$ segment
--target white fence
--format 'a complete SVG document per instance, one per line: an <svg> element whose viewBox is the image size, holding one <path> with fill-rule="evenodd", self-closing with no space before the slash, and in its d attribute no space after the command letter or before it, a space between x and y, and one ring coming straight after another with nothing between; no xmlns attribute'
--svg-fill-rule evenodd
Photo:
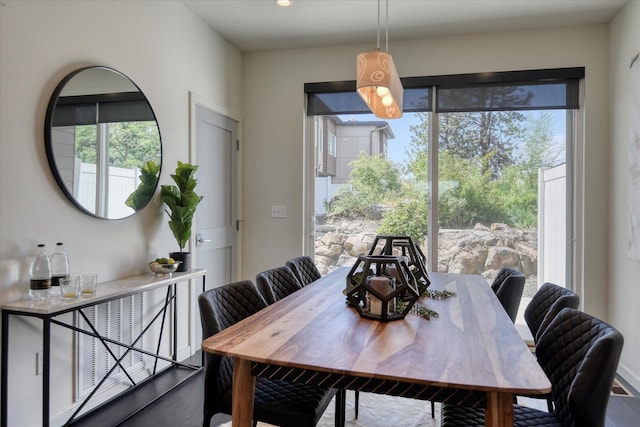
<svg viewBox="0 0 640 427"><path fill-rule="evenodd" d="M130 169L113 167L109 167L107 190L102 202L106 202L106 217L111 218L122 218L131 215L135 211L124 204L129 196L139 186L139 169ZM91 164L81 163L80 167L75 169L80 171L77 177L78 186L74 188L74 195L81 205L91 212L100 212L101 210L97 203L101 202L95 198L98 193L96 179L96 164Z"/></svg>
<svg viewBox="0 0 640 427"><path fill-rule="evenodd" d="M331 184L331 177L315 177L315 215L323 215L326 213L325 204L327 202L333 198L341 184Z"/></svg>

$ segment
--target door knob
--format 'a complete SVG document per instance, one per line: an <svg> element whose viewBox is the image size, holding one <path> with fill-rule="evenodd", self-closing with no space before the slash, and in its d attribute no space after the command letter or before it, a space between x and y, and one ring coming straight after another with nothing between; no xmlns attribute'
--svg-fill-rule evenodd
<svg viewBox="0 0 640 427"><path fill-rule="evenodd" d="M207 242L211 242L212 240L203 239L202 234L196 234L196 247L198 247L202 246L203 243Z"/></svg>

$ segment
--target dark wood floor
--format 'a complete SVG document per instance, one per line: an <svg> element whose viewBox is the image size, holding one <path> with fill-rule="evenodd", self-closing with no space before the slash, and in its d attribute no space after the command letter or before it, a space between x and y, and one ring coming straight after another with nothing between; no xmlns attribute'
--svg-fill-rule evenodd
<svg viewBox="0 0 640 427"><path fill-rule="evenodd" d="M124 421L121 414L128 413L131 407L135 407L139 400L148 399L151 394L158 393L170 384L175 383L176 378L182 375L189 375L188 370L175 370L151 384L139 395L127 398L110 406L108 410L103 411L98 415L75 425L96 427L109 426L136 427L202 427L203 416L202 412L203 402L204 375L202 371L193 376L146 408ZM640 399L636 391L631 388L627 383L620 382L633 395L627 396L620 396L612 395L608 407L606 423L606 427L635 427L640 426ZM229 416L218 414L211 421L210 426L215 427L230 420Z"/></svg>
<svg viewBox="0 0 640 427"><path fill-rule="evenodd" d="M200 373L183 383L177 388L131 418L116 425L123 427L202 427L203 421L203 405L204 371ZM217 426L230 420L230 416L219 414L212 418L210 426Z"/></svg>
<svg viewBox="0 0 640 427"><path fill-rule="evenodd" d="M74 421L72 425L76 427L103 427L119 426L138 427L142 426L157 427L165 426L178 427L202 426L203 415L202 411L203 405L204 371L182 367L169 369L161 373L151 381L139 385L135 391L112 401ZM202 357L199 353L181 363L197 367L202 365ZM229 421L230 417L222 414L214 418L216 422L213 426Z"/></svg>

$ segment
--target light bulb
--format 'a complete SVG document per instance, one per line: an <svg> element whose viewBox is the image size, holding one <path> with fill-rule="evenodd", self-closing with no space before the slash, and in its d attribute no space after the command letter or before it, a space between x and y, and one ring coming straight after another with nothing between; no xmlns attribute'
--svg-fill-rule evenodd
<svg viewBox="0 0 640 427"><path fill-rule="evenodd" d="M387 87L383 86L379 86L376 88L376 92L379 97L384 97L389 94L389 90Z"/></svg>
<svg viewBox="0 0 640 427"><path fill-rule="evenodd" d="M382 104L387 107L392 105L393 103L393 99L391 95L389 94L388 94L383 97L382 98Z"/></svg>

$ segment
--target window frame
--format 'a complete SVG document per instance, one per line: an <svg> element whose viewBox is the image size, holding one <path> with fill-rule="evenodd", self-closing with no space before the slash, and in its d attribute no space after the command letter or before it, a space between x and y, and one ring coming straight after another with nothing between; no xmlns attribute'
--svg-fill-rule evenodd
<svg viewBox="0 0 640 427"><path fill-rule="evenodd" d="M566 258L566 287L575 288L573 277L580 281L582 236L579 230L582 220L577 215L576 205L581 203L583 191L581 181L577 178L582 172L578 163L583 156L583 135L580 129L584 120L583 116L585 67L564 68L495 72L401 78L405 92L418 88L426 88L428 92L429 105L427 109L413 110L403 104L404 111L428 111L431 133L431 141L438 141L438 109L437 100L439 88L484 87L503 83L512 86L521 83L533 85L571 81L567 94L567 105L563 106L530 108L543 110L557 108L567 109L566 142L567 185L566 193L567 213ZM438 235L437 221L438 213L437 189L438 185L438 144L429 144L429 160L428 195L430 199L429 219L429 233L427 253L429 271L437 271L437 240L430 237ZM309 120L315 115L346 114L355 112L328 112L315 109L313 102L314 93L325 92L355 92L355 81L341 81L337 82L306 83L304 87L306 98L306 115ZM303 246L305 253L313 255L315 230L313 173L305 174L306 192L312 196L305 198L305 208L311 223L307 229L306 220ZM312 163L313 159L306 158L306 164ZM358 112L371 113L366 109Z"/></svg>

